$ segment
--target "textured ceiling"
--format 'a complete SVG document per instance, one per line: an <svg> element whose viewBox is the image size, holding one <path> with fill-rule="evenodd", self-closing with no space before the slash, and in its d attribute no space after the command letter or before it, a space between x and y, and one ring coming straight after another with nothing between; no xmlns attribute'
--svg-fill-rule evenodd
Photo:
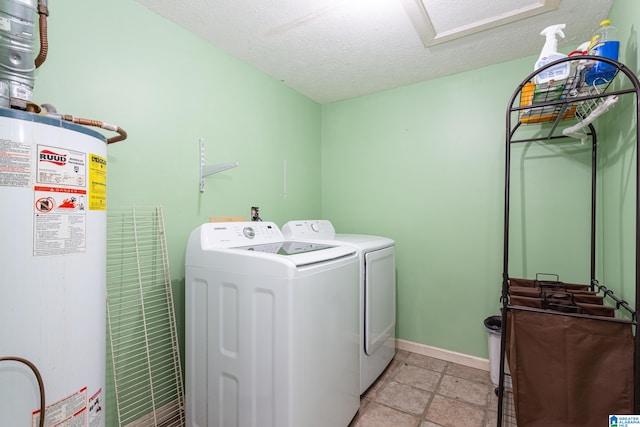
<svg viewBox="0 0 640 427"><path fill-rule="evenodd" d="M516 8L525 10L530 3L544 4L544 0L412 0L206 0L135 0L141 4L244 62L281 81L286 85L320 103L332 102L448 75L539 53L545 41L539 32L548 25L566 23L565 39L559 43L560 50L572 50L588 39L600 21L608 16L613 0L546 0L556 9L505 24L505 10ZM478 22L487 24L480 27L481 31L426 47L420 29L422 25L416 11L421 7L436 33L462 27L472 27Z"/></svg>

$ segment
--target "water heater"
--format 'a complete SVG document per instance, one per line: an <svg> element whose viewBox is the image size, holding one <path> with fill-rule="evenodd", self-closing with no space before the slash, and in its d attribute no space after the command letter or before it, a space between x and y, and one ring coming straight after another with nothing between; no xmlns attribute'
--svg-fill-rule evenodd
<svg viewBox="0 0 640 427"><path fill-rule="evenodd" d="M105 367L106 206L107 142L101 134L76 124L21 111L0 107L0 272L0 356L14 356L28 360L39 369L46 391L45 425L61 427L81 426L104 427ZM40 415L39 387L32 371L24 364L3 360L0 364L0 425L15 427L38 427Z"/></svg>

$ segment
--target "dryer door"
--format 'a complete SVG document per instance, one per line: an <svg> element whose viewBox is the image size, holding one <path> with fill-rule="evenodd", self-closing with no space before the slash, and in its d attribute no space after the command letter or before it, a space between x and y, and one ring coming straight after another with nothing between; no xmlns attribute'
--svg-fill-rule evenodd
<svg viewBox="0 0 640 427"><path fill-rule="evenodd" d="M389 247L379 250L365 253L365 275L364 298L364 349L366 354L371 355L390 338L395 338L396 300L395 247Z"/></svg>

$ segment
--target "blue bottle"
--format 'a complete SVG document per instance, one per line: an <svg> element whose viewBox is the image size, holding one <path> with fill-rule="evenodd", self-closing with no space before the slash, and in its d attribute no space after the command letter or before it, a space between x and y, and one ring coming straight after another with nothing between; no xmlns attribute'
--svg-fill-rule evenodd
<svg viewBox="0 0 640 427"><path fill-rule="evenodd" d="M610 20L602 20L599 28L595 33L592 38L588 48L588 54L591 55L609 58L617 61L619 53L619 41L617 38L617 31L616 27L610 25ZM585 82L588 86L595 85L605 84L611 81L617 71L617 67L602 61L592 61L592 66L586 71Z"/></svg>

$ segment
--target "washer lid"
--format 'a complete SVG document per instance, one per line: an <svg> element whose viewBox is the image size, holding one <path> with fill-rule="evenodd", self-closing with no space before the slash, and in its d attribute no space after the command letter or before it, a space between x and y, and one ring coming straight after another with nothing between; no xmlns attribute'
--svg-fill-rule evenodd
<svg viewBox="0 0 640 427"><path fill-rule="evenodd" d="M289 256L304 253L319 251L338 247L335 245L307 242L289 241L284 241L282 242L270 243L238 247L234 249L241 249L245 250L272 253L280 255Z"/></svg>
<svg viewBox="0 0 640 427"><path fill-rule="evenodd" d="M190 265L210 265L208 258L205 254L214 252L230 254L256 258L301 266L326 262L356 254L356 249L349 245L332 242L322 242L318 243L296 239L286 239L275 224L271 222L230 222L228 223L209 223L203 224L192 232L187 246L186 263Z"/></svg>
<svg viewBox="0 0 640 427"><path fill-rule="evenodd" d="M230 248L233 250L250 251L259 256L258 254L269 256L285 257L299 266L307 265L324 262L344 257L355 254L355 249L350 247L319 243L292 241L284 241L280 242L276 242Z"/></svg>

